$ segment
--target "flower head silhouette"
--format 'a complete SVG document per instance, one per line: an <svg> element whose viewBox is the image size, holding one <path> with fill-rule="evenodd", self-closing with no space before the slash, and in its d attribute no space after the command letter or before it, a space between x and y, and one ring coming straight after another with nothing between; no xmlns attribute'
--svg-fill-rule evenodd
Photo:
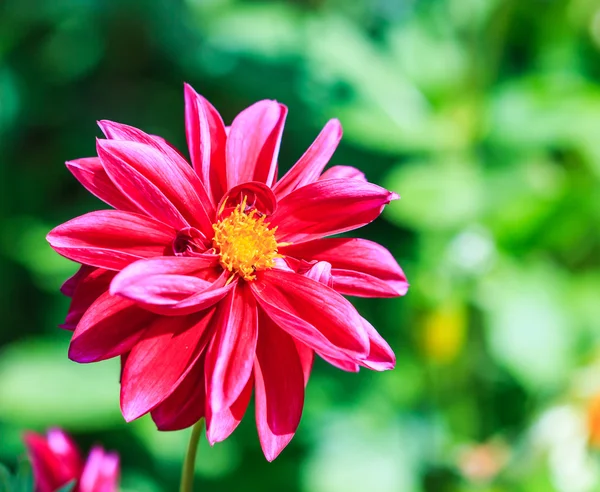
<svg viewBox="0 0 600 492"><path fill-rule="evenodd" d="M408 286L404 274L390 253L377 243L361 239L329 236L355 229L373 221L396 194L368 182L358 169L337 165L323 172L342 136L339 121L330 120L307 151L281 179L277 181L277 159L287 108L275 101L263 100L242 111L227 128L215 108L186 84L186 133L192 165L164 139L121 124L102 120L99 124L107 139L97 140L97 156L68 162L67 167L88 190L116 210L94 211L59 226L47 235L51 246L60 254L83 265L62 288L73 299L64 327L74 331L68 356L78 362L92 362L122 356L121 409L128 422L150 412L160 430L186 428L205 416L210 444L227 438L242 419L254 388L258 434L266 459L273 460L291 439L299 423L314 353L343 370L357 371L360 365L377 371L393 368L396 358L386 342L343 296L391 297L405 294Z"/></svg>

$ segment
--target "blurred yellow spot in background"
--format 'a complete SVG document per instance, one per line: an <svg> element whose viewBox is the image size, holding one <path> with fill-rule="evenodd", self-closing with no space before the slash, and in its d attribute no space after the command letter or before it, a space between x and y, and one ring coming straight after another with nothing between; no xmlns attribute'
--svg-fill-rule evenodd
<svg viewBox="0 0 600 492"><path fill-rule="evenodd" d="M460 353L464 345L465 339L467 319L466 309L461 305L457 303L448 303L432 311L426 315L423 322L422 341L422 345L425 355L433 361L442 364L446 364L452 362Z"/></svg>

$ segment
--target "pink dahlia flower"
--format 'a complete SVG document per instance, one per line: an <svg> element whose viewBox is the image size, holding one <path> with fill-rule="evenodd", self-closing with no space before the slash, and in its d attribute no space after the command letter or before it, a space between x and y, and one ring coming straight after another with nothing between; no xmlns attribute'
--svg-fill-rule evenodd
<svg viewBox="0 0 600 492"><path fill-rule="evenodd" d="M332 119L297 163L277 181L277 159L287 108L275 101L263 100L242 111L227 128L213 106L186 84L186 131L192 165L165 140L125 125L107 121L98 123L107 138L96 141L98 156L67 162L67 167L89 191L116 209L91 212L59 226L49 233L48 240L57 252L83 266L62 288L73 299L64 327L74 331L68 356L83 364L122 355L121 411L128 422L149 412L160 430L182 429L205 417L210 444L227 438L242 419L254 388L257 429L266 459L273 460L291 439L299 423L314 353L343 370L358 371L360 365L375 370L392 369L396 360L390 347L344 296L391 297L405 294L408 285L401 269L387 249L369 240L328 236L356 229L374 220L396 194L368 182L358 169L337 165L323 172L341 137L341 125Z"/></svg>
<svg viewBox="0 0 600 492"><path fill-rule="evenodd" d="M66 433L59 429L50 429L45 437L31 432L26 433L24 438L33 469L35 492L53 492L70 483L75 482L74 492L117 492L119 472L119 457L114 453L107 453L102 448L97 446L92 449L87 459L84 463L77 447Z"/></svg>

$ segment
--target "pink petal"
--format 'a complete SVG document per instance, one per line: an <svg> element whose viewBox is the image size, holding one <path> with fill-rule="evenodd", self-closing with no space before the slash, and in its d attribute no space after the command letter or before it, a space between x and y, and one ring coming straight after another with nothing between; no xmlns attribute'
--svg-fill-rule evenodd
<svg viewBox="0 0 600 492"><path fill-rule="evenodd" d="M329 287L333 287L333 281L331 264L325 261L317 261L304 275L307 277L312 279Z"/></svg>
<svg viewBox="0 0 600 492"><path fill-rule="evenodd" d="M131 264L117 275L111 285L111 293L120 295L144 304L171 305L194 294L207 288L212 283L196 275L207 269L213 269L218 263L218 255L210 255L188 257L170 256L149 258L149 259Z"/></svg>
<svg viewBox="0 0 600 492"><path fill-rule="evenodd" d="M322 261L318 261L307 271L303 275L329 287L333 287L333 281L331 265L330 263ZM329 357L326 355L319 354L322 358L331 364L343 370L351 372L359 372L359 365L350 358L344 359ZM311 353L311 365L314 355L313 350L305 346ZM302 350L298 350L302 361L302 356L307 357L307 356ZM306 373L306 368L305 370L305 383L307 378ZM302 344L301 342L297 342L297 346Z"/></svg>
<svg viewBox="0 0 600 492"><path fill-rule="evenodd" d="M218 203L226 189L226 160L225 153L227 137L224 124L217 110L204 98L195 92L190 85L184 83L185 105L186 135L192 163L197 173L200 177L214 204Z"/></svg>
<svg viewBox="0 0 600 492"><path fill-rule="evenodd" d="M275 258L274 261L275 265L273 268L286 271L293 273L296 273L297 269L295 267L295 263L301 263L294 259L290 259L294 262L294 268L291 267L288 261L289 257L287 258Z"/></svg>
<svg viewBox="0 0 600 492"><path fill-rule="evenodd" d="M141 143L153 147L162 153L167 162L176 169L176 173L182 174L185 182L189 181L194 187L208 215L212 216L214 213L214 205L205 188L198 176L191 168L181 153L165 140L161 137L150 135L134 127L122 124L104 120L99 122L99 126L101 127L107 138L112 139L130 141ZM224 167L224 146L223 148L223 165Z"/></svg>
<svg viewBox="0 0 600 492"><path fill-rule="evenodd" d="M180 315L193 313L210 307L227 295L229 291L235 287L236 281L226 284L230 272L223 272L219 277L214 265L216 255L198 255L191 257L157 257L133 264L121 271L111 283L110 292L116 295L123 296L156 313L168 315Z"/></svg>
<svg viewBox="0 0 600 492"><path fill-rule="evenodd" d="M130 141L98 140L97 145L98 154L106 171L113 181L129 199L148 214L179 229L189 226L196 227L207 236L212 232L212 218L214 214L212 203L208 198L200 180L188 164L174 152L168 155L152 146Z"/></svg>
<svg viewBox="0 0 600 492"><path fill-rule="evenodd" d="M181 154L174 147L161 137L148 134L137 128L128 125L107 120L101 120L97 123L108 140L112 140L136 142L150 146L155 148L165 154L166 159L176 160L178 161L184 159Z"/></svg>
<svg viewBox="0 0 600 492"><path fill-rule="evenodd" d="M144 331L157 316L139 307L132 301L117 296L113 296L106 292L99 297L86 311L74 332L69 349L69 358L77 362L84 363L94 362L111 358L127 352L137 343Z"/></svg>
<svg viewBox="0 0 600 492"><path fill-rule="evenodd" d="M232 289L224 300L220 303L216 321L216 330L207 351L205 369L208 405L213 414L231 406L238 398L251 375L258 334L258 325L256 301L245 283L238 283L236 288Z"/></svg>
<svg viewBox="0 0 600 492"><path fill-rule="evenodd" d="M274 192L279 199L287 195L296 189L316 181L323 170L331 158L338 145L342 135L342 129L338 120L332 119L325 126L314 142L296 163L282 178L273 188Z"/></svg>
<svg viewBox="0 0 600 492"><path fill-rule="evenodd" d="M368 354L369 346L368 336L362 325L360 316L354 307L345 299L329 287L301 275L273 269L261 272L256 280L249 284L261 307L273 321L295 338L317 351L331 357L343 357L347 355L354 357L364 357Z"/></svg>
<svg viewBox="0 0 600 492"><path fill-rule="evenodd" d="M269 186L273 184L276 172L277 158L287 110L285 106L274 101L264 100L254 104L240 113L234 120L231 126L227 140L226 150L227 166L227 187L231 188L244 182L257 181L265 183Z"/></svg>
<svg viewBox="0 0 600 492"><path fill-rule="evenodd" d="M213 445L217 442L221 442L230 436L240 423L246 411L251 397L254 380L251 375L246 385L235 402L229 407L224 408L220 411L216 413L211 412L210 406L207 406L207 430L206 434L208 442Z"/></svg>
<svg viewBox="0 0 600 492"><path fill-rule="evenodd" d="M308 383L312 369L313 364L314 360L314 350L298 340L294 340L303 371L305 388Z"/></svg>
<svg viewBox="0 0 600 492"><path fill-rule="evenodd" d="M370 351L367 358L360 361L362 365L370 369L378 371L390 370L394 368L396 363L396 358L394 353L388 344L368 321L363 318L363 325L368 334L370 343Z"/></svg>
<svg viewBox="0 0 600 492"><path fill-rule="evenodd" d="M115 453L107 453L101 447L95 446L91 451L86 462L78 487L78 492L117 492L118 488L119 474L119 456Z"/></svg>
<svg viewBox="0 0 600 492"><path fill-rule="evenodd" d="M122 374L121 391L121 410L126 421L131 421L150 411L172 394L195 364L205 347L208 339L208 332L215 310L214 308L193 315L170 317L157 317L153 324L145 331L143 339L135 345L129 354Z"/></svg>
<svg viewBox="0 0 600 492"><path fill-rule="evenodd" d="M98 157L93 157L89 158L84 158L66 162L66 166L78 181L91 193L109 205L120 210L135 212L139 212L141 210L124 195L120 189L115 186L107 174Z"/></svg>
<svg viewBox="0 0 600 492"><path fill-rule="evenodd" d="M32 464L36 492L53 492L62 486L79 477L82 467L81 457L76 447L70 438L63 432L57 429L53 429L48 434L48 438L31 432L25 433L24 440L29 458Z"/></svg>
<svg viewBox="0 0 600 492"><path fill-rule="evenodd" d="M156 424L158 429L162 431L171 431L184 429L193 425L205 416L205 400L206 402L204 375L204 354L203 354L172 394L151 411L152 419Z"/></svg>
<svg viewBox="0 0 600 492"><path fill-rule="evenodd" d="M351 372L355 373L359 372L360 366L350 358L337 358L329 357L323 354L317 354L322 358L330 364L337 368L347 372Z"/></svg>
<svg viewBox="0 0 600 492"><path fill-rule="evenodd" d="M367 183L367 180L364 173L355 167L343 165L338 165L330 168L325 171L319 178L319 180L334 179L357 179Z"/></svg>
<svg viewBox="0 0 600 492"><path fill-rule="evenodd" d="M56 428L50 428L47 433L47 444L53 454L61 460L62 464L66 466L71 470L70 474L77 476L82 468L82 460L77 446L67 433L60 429Z"/></svg>
<svg viewBox="0 0 600 492"><path fill-rule="evenodd" d="M305 380L303 370L294 341L290 336L269 320L267 316L261 315L259 337L254 365L256 420L260 443L267 461L273 461L290 441L295 433L301 418L304 401L304 384Z"/></svg>
<svg viewBox="0 0 600 492"><path fill-rule="evenodd" d="M98 297L107 291L111 281L116 272L107 270L90 267L85 265L79 270L87 273L82 274L74 290L68 313L66 317L65 323L61 325L61 328L73 331L87 310Z"/></svg>
<svg viewBox="0 0 600 492"><path fill-rule="evenodd" d="M89 213L71 220L55 228L47 235L47 239L51 246L60 254L76 262L111 270L119 270L139 259L163 254L175 237L175 231L156 220L133 213L114 210L103 210Z"/></svg>
<svg viewBox="0 0 600 492"><path fill-rule="evenodd" d="M390 252L382 246L374 242L357 238L327 238L279 248L279 253L308 261L324 261L330 263L332 268L333 288L342 294L366 297L392 297L407 294L408 284L404 273Z"/></svg>
<svg viewBox="0 0 600 492"><path fill-rule="evenodd" d="M376 185L353 179L331 179L313 183L296 190L279 201L277 211L271 216L270 227L278 227L277 236L277 241L295 243L304 242L321 237L351 230L363 226L377 218L386 204L398 196Z"/></svg>

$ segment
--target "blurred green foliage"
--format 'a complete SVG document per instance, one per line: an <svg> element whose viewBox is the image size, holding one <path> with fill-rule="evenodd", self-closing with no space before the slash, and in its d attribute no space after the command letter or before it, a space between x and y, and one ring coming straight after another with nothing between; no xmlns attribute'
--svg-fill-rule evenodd
<svg viewBox="0 0 600 492"><path fill-rule="evenodd" d="M588 403L600 390L600 8L596 0L307 0L262 2L233 0L0 0L0 460L14 470L24 451L21 431L59 425L73 433L84 449L96 441L122 454L124 492L175 491L188 432L158 433L148 418L125 425L118 410L118 364L77 365L66 358L69 334L58 329L69 303L57 289L76 266L53 253L43 238L52 226L100 206L70 175L61 162L95 154L96 119L109 119L137 126L185 148L182 82L187 81L216 105L226 120L260 98L278 99L290 108L280 159L282 170L292 165L330 117L339 117L346 133L332 163L358 166L372 180L402 194L381 219L358 233L387 245L405 269L412 288L403 300L355 300L359 309L388 338L399 359L394 372L346 374L319 363L314 369L301 426L292 444L272 465L264 462L250 412L233 437L211 449L202 442L197 467L199 490L337 492L594 491L600 487L600 464L589 444L597 418Z"/></svg>

